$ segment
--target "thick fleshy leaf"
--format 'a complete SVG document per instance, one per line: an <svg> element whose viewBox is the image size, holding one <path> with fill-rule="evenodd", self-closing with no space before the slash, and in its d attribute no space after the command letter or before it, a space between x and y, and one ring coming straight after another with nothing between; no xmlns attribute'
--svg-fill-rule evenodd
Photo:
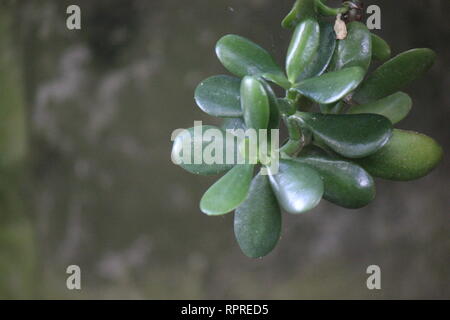
<svg viewBox="0 0 450 320"><path fill-rule="evenodd" d="M351 107L348 112L350 114L356 114L369 113L378 114L384 116L390 120L392 124L398 123L400 121L405 118L410 111L412 106L412 101L410 97L406 94L402 92L398 92L387 97L371 103Z"/></svg>
<svg viewBox="0 0 450 320"><path fill-rule="evenodd" d="M306 67L311 63L319 48L320 32L320 28L318 22L312 19L308 19L298 24L292 37L288 50L286 60L286 70L289 81L293 83L297 82L300 75L304 72Z"/></svg>
<svg viewBox="0 0 450 320"><path fill-rule="evenodd" d="M387 143L392 134L392 124L388 119L382 116L374 114L338 115L314 113L309 113L297 112L299 121L312 131L315 139L324 144L339 154L349 158L358 158L365 157L376 152Z"/></svg>
<svg viewBox="0 0 450 320"><path fill-rule="evenodd" d="M208 78L199 84L195 91L195 100L198 106L207 114L218 117L239 117L243 115L240 103L240 86L241 80L237 78L225 75L219 75Z"/></svg>
<svg viewBox="0 0 450 320"><path fill-rule="evenodd" d="M223 121L221 128L221 129L225 130L229 129L230 130L234 130L241 129L246 130L247 128L243 119L244 118L225 118Z"/></svg>
<svg viewBox="0 0 450 320"><path fill-rule="evenodd" d="M319 22L320 28L320 36L319 45L318 49L311 62L305 68L305 69L298 79L299 81L313 77L323 74L328 67L336 47L336 38L332 23L327 22Z"/></svg>
<svg viewBox="0 0 450 320"><path fill-rule="evenodd" d="M324 183L324 198L329 201L345 208L360 208L370 203L375 198L375 185L373 179L363 168L356 164L345 160L335 155L329 154L319 148L310 146L302 150L300 156L294 161L309 165L319 173Z"/></svg>
<svg viewBox="0 0 450 320"><path fill-rule="evenodd" d="M285 89L290 89L292 84L289 81L284 74L277 74L265 73L260 76L266 80L276 84Z"/></svg>
<svg viewBox="0 0 450 320"><path fill-rule="evenodd" d="M254 258L263 257L273 250L279 240L281 231L281 213L278 202L272 190L268 176L259 174L253 180L246 200L236 209L234 219L234 231L236 239L243 253L249 257Z"/></svg>
<svg viewBox="0 0 450 320"><path fill-rule="evenodd" d="M350 67L337 71L326 73L320 76L312 78L302 81L294 86L291 90L295 90L318 103L323 104L329 104L338 101L351 92L360 84L364 77L365 71L359 67Z"/></svg>
<svg viewBox="0 0 450 320"><path fill-rule="evenodd" d="M275 94L272 88L266 81L262 80L261 79L261 84L263 84L263 86L266 92L268 98L269 104L269 117L268 128L271 129L275 129L279 128L280 116L280 109L278 103L278 99Z"/></svg>
<svg viewBox="0 0 450 320"><path fill-rule="evenodd" d="M330 70L339 70L344 68L357 66L362 68L363 70L367 70L371 62L372 50L372 39L371 34L366 25L360 22L355 21L348 24L348 36L343 40L339 40L330 66Z"/></svg>
<svg viewBox="0 0 450 320"><path fill-rule="evenodd" d="M316 13L315 0L297 0L294 5L292 9L288 14L282 21L282 27L289 29L295 28L298 24L306 19L316 18Z"/></svg>
<svg viewBox="0 0 450 320"><path fill-rule="evenodd" d="M233 164L225 164L227 159L226 158L227 147L225 141L226 139L225 132L217 127L211 126L200 126L187 129L175 137L172 150L172 160L178 159L182 162L179 165L184 169L194 174L207 175L213 175L222 173L230 170L233 166ZM211 155L217 157L216 163L209 164L205 162L203 156ZM214 145L221 146L221 153L215 154ZM234 147L235 162L237 158L237 147ZM200 158L197 164L196 162L195 155Z"/></svg>
<svg viewBox="0 0 450 320"><path fill-rule="evenodd" d="M269 99L263 85L254 76L245 76L241 83L241 106L243 111L246 127L258 130L261 129L267 129L269 121L270 113Z"/></svg>
<svg viewBox="0 0 450 320"><path fill-rule="evenodd" d="M321 199L324 191L324 185L318 173L308 166L291 160L280 160L279 165L279 171L275 174L270 174L269 176L272 188L282 208L287 212L293 214L297 214L305 212L312 209L317 206Z"/></svg>
<svg viewBox="0 0 450 320"><path fill-rule="evenodd" d="M208 215L221 215L229 212L235 209L246 199L249 189L253 174L254 165L246 164L241 165L237 165L222 177L207 190L200 201L200 207L201 211Z"/></svg>
<svg viewBox="0 0 450 320"><path fill-rule="evenodd" d="M366 79L355 93L353 98L360 103L369 103L392 94L400 90L425 73L432 65L435 59L435 53L429 49L423 48L421 49L413 49L400 54L385 63L378 68Z"/></svg>
<svg viewBox="0 0 450 320"><path fill-rule="evenodd" d="M430 137L416 132L394 129L393 136L387 145L376 153L366 158L358 159L358 163L374 176L386 179L404 181L417 179L426 175L438 165L441 160L443 155L443 151L440 145Z"/></svg>
<svg viewBox="0 0 450 320"><path fill-rule="evenodd" d="M287 80L284 75L280 67L276 63L269 53L258 45L247 39L236 35L226 35L217 42L216 49L216 53L219 59L226 69L232 73L240 77L243 77L247 75L253 75L257 76L262 75L273 75L271 81L279 81L283 80L284 85Z"/></svg>
<svg viewBox="0 0 450 320"><path fill-rule="evenodd" d="M391 54L391 49L387 42L383 39L375 34L371 33L372 41L372 58L379 61L384 61L390 58Z"/></svg>

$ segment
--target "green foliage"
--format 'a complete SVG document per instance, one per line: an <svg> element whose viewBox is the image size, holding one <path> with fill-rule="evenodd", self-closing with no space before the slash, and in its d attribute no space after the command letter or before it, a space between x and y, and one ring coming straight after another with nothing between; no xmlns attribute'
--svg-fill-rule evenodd
<svg viewBox="0 0 450 320"><path fill-rule="evenodd" d="M203 196L200 202L200 208L206 215L221 215L229 212L235 209L246 199L249 189L253 174L254 165L246 164L241 165L237 165L214 184L209 188Z"/></svg>
<svg viewBox="0 0 450 320"><path fill-rule="evenodd" d="M322 198L342 207L354 209L368 205L375 197L375 183L373 177L396 180L412 180L424 176L437 166L442 157L442 149L435 141L424 135L392 128L407 115L412 107L411 98L402 89L430 68L435 58L434 52L429 49L412 49L389 60L391 49L383 39L371 33L363 23L355 21L347 24L348 32L346 39L337 40L332 25L324 17L349 12L349 2L345 2L341 8L330 8L319 0L297 0L292 9L281 24L294 32L287 53L285 74L267 51L245 38L234 35L223 36L216 45L216 53L225 68L239 78L221 75L206 79L196 88L195 99L199 107L210 115L224 118L221 129L278 129L282 120L290 136L280 148L249 158L247 139L234 151L257 163L231 165L215 164L179 164L187 171L198 174L216 174L228 172L207 190L200 202L200 209L207 215L220 215L235 210L234 225L236 239L244 254L253 258L264 256L272 250L280 237L281 221L280 209L292 214L304 213L316 207ZM195 132L192 128L175 139L172 154L180 154L181 143ZM204 140L196 147L191 145L191 152L201 152L209 148L210 140ZM273 82L285 90L285 95L278 98L268 81ZM367 76L371 61L387 61ZM263 140L257 139L256 150L261 151ZM259 174L252 179L255 166L261 167ZM279 157L278 166L272 166Z"/></svg>
<svg viewBox="0 0 450 320"><path fill-rule="evenodd" d="M243 78L241 85L241 105L244 115L244 120L247 127L258 130L261 129L266 129L268 126L270 114L268 96L264 87L257 79L251 76L247 76Z"/></svg>
<svg viewBox="0 0 450 320"><path fill-rule="evenodd" d="M370 64L372 56L372 40L371 33L363 23L355 21L348 24L348 34L346 39L338 41L338 44L329 70L339 70L345 68L356 66L361 68L367 70Z"/></svg>
<svg viewBox="0 0 450 320"><path fill-rule="evenodd" d="M367 113L378 114L383 116L387 118L394 124L395 124L402 120L407 116L411 109L412 105L412 101L410 97L406 93L400 92L391 95L384 98L371 103L361 105L357 105L351 108L348 112L350 114L360 114Z"/></svg>
<svg viewBox="0 0 450 320"><path fill-rule="evenodd" d="M243 114L240 104L240 89L241 79L225 75L217 75L209 78L200 83L195 92L195 101L202 111L212 116L219 117L241 117Z"/></svg>
<svg viewBox="0 0 450 320"><path fill-rule="evenodd" d="M357 161L363 167L371 174L376 177L392 180L406 181L420 178L426 175L439 164L442 158L443 154L442 148L431 138L423 134L415 132L395 129L393 136L387 145L376 153L366 158Z"/></svg>
<svg viewBox="0 0 450 320"><path fill-rule="evenodd" d="M237 208L234 218L234 230L236 238L243 252L248 256L254 258L265 256L274 248L279 239L281 231L281 213L279 205L270 185L268 176L259 174L253 180L246 200Z"/></svg>
<svg viewBox="0 0 450 320"><path fill-rule="evenodd" d="M297 115L302 124L312 132L316 140L324 144L334 151L348 158L361 158L373 154L386 144L391 136L392 132L392 126L389 120L382 116L374 114L342 115L329 115L318 113L310 113L298 112Z"/></svg>
<svg viewBox="0 0 450 320"><path fill-rule="evenodd" d="M423 49L413 49L400 54L383 64L370 75L356 92L354 96L355 100L361 103L367 103L382 98L399 91L424 74L432 65L435 59L435 53L429 49L425 48Z"/></svg>

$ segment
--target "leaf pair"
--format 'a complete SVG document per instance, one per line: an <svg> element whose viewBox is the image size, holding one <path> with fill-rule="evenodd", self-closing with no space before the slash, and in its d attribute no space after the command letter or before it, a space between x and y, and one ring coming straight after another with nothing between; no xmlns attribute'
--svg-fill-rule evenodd
<svg viewBox="0 0 450 320"><path fill-rule="evenodd" d="M236 166L208 189L202 198L200 205L201 210L208 215L220 215L236 209L234 225L236 238L243 252L250 257L260 257L269 253L275 246L280 236L281 224L281 217L280 206L286 211L293 214L303 213L315 207L321 200L324 190L324 185L318 173L309 166L302 163L290 160L281 160L279 164L279 171L268 176L259 174L251 181L253 170L253 165L240 165Z"/></svg>
<svg viewBox="0 0 450 320"><path fill-rule="evenodd" d="M251 76L246 76L242 81L237 78L225 75L219 75L208 78L200 83L195 92L195 100L198 106L206 113L213 116L227 118L240 117L244 117L247 127L256 129L277 128L279 123L279 115L277 99L271 87L264 80Z"/></svg>

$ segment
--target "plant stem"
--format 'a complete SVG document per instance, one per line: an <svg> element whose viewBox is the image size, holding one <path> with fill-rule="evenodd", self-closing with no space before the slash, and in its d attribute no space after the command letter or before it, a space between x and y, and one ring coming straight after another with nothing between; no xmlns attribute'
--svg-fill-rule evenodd
<svg viewBox="0 0 450 320"><path fill-rule="evenodd" d="M297 152L301 150L302 144L303 135L301 129L298 124L296 120L290 117L285 116L284 121L288 130L289 135L289 139L287 143L280 149L280 153L284 154L288 156L294 156Z"/></svg>
<svg viewBox="0 0 450 320"><path fill-rule="evenodd" d="M344 6L340 8L333 8L329 7L326 5L320 0L316 0L316 4L318 9L321 14L328 16L336 16L336 15L345 13L349 10L349 6L346 4L344 4Z"/></svg>

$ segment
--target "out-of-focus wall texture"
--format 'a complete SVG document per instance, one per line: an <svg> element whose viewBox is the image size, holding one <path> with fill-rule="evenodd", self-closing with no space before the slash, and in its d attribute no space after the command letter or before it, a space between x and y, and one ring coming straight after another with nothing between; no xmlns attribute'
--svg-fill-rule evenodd
<svg viewBox="0 0 450 320"><path fill-rule="evenodd" d="M414 47L430 47L438 53L437 61L429 73L406 90L414 100L412 113L398 126L428 134L444 146L446 154L440 166L430 176L411 182L377 181L377 198L370 206L359 210L341 209L324 201L312 212L299 216L284 215L282 239L274 252L263 259L252 260L245 257L234 240L231 214L224 217L207 217L197 208L201 195L215 179L192 175L173 165L170 160L171 134L174 129L192 127L194 119L215 124L216 120L205 115L194 105L193 92L200 80L214 74L226 73L214 55L214 43L225 33L240 34L253 40L269 50L282 65L290 34L279 26L294 0L190 0L141 0L13 1L1 0L1 23L8 20L9 26L1 26L0 39L2 58L0 82L0 121L4 121L9 99L19 108L25 107L25 114L8 117L16 137L21 135L20 122L26 120L26 136L15 142L29 147L26 159L18 167L2 169L1 185L0 271L0 293L1 298L143 298L147 299L206 298L298 299L303 298L450 298L449 178L450 170L447 154L450 149L449 121L450 109L450 4L449 0L365 1L382 8L382 29L377 33L390 42L395 54ZM69 31L66 27L66 7L77 3L82 9L82 31ZM82 291L69 291L66 287L66 266L78 264L82 271ZM380 265L382 272L382 290L369 291L366 287L366 267L372 264Z"/></svg>

